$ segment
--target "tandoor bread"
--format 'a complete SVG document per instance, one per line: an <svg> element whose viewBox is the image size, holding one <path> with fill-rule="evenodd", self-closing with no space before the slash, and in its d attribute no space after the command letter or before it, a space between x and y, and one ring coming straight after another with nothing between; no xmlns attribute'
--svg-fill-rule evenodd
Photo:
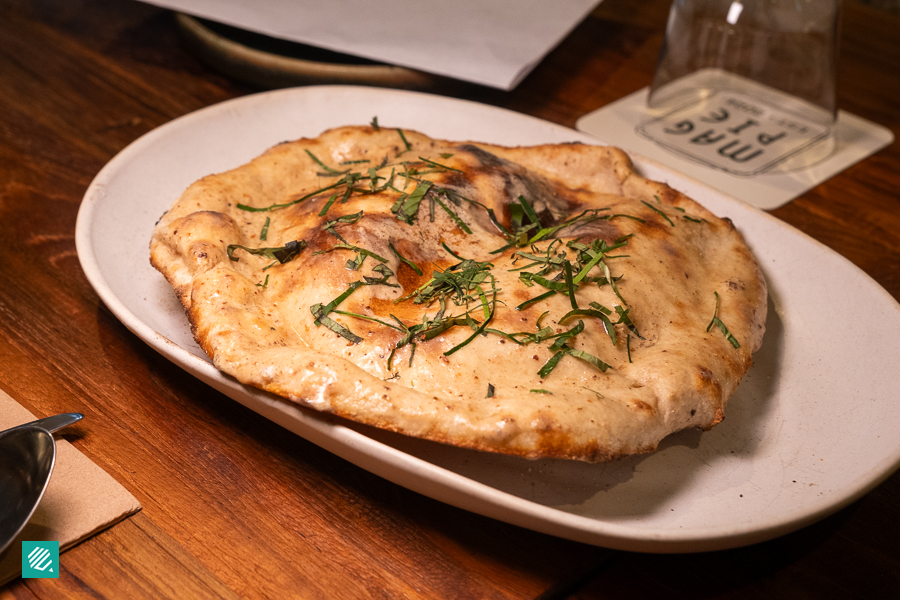
<svg viewBox="0 0 900 600"><path fill-rule="evenodd" d="M410 130L382 127L373 125L335 128L318 137L280 144L244 166L196 181L158 222L151 239L151 262L175 288L198 342L219 369L241 381L310 408L401 433L467 448L515 455L601 461L652 450L668 434L689 427L709 428L723 419L725 405L749 367L763 337L767 292L758 264L734 226L677 191L636 175L626 154L615 148L571 144L513 148L480 143L436 140Z"/></svg>

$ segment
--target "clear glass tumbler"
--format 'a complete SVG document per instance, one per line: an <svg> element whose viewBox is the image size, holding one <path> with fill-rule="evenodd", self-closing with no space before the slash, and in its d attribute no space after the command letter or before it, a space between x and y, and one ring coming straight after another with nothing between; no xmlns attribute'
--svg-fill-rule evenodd
<svg viewBox="0 0 900 600"><path fill-rule="evenodd" d="M837 115L836 80L841 4L840 0L674 0L647 105L655 119L643 127L641 133L694 159L739 175L751 176L778 167L796 169L815 162L832 152Z"/></svg>

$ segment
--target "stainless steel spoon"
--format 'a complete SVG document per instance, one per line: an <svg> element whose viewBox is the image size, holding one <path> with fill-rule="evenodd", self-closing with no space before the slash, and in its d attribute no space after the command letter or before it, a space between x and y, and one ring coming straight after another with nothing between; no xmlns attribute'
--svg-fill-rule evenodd
<svg viewBox="0 0 900 600"><path fill-rule="evenodd" d="M56 448L52 433L83 418L80 413L66 413L42 419L0 432L0 554L2 554L31 518L46 489L55 462Z"/></svg>

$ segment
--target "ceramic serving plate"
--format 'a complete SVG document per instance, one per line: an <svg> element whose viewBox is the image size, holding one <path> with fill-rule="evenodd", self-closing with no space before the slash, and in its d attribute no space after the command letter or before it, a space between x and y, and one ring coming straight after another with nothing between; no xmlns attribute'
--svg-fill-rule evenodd
<svg viewBox="0 0 900 600"><path fill-rule="evenodd" d="M596 545L635 551L678 552L723 549L770 539L816 521L864 495L900 465L900 403L896 402L895 370L900 361L900 307L890 295L847 260L779 220L638 156L634 161L643 175L669 183L736 224L759 259L771 291L766 337L754 365L727 406L725 421L709 432L685 431L665 439L658 452L606 464L522 459L463 450L380 431L302 409L279 398L241 384L216 370L192 339L183 311L165 280L148 263L148 242L155 222L191 183L205 175L237 167L281 141L314 136L333 126L368 123L377 115L380 125L419 130L435 138L482 141L510 145L564 142L600 143L597 139L544 121L489 106L419 93L344 86L320 86L274 91L233 100L178 118L133 142L105 166L87 190L77 221L76 240L82 267L104 303L134 333L167 358L231 398L343 458L400 485L455 506L538 531Z"/></svg>

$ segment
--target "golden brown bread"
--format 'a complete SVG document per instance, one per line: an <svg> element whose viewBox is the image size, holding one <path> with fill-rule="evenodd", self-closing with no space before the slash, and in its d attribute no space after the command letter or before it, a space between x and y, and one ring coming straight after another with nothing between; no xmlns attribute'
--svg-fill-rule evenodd
<svg viewBox="0 0 900 600"><path fill-rule="evenodd" d="M751 354L761 345L766 311L766 285L754 258L734 226L668 186L641 178L620 149L575 144L514 148L436 140L408 130L345 126L308 139L278 145L245 166L196 181L158 223L151 242L151 260L173 286L185 308L196 339L221 371L300 404L389 430L469 448L532 457L555 457L600 461L654 449L663 436L690 426L708 428L722 420L725 403L751 365Z"/></svg>

